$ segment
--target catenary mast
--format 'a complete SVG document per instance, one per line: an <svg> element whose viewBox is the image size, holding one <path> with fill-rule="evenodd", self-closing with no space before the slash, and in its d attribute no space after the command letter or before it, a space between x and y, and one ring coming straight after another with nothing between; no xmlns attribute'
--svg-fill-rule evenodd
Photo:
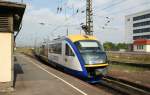
<svg viewBox="0 0 150 95"><path fill-rule="evenodd" d="M87 36L88 35L93 35L93 13L92 4L92 0L86 0L86 27L85 25L86 29L84 29Z"/></svg>

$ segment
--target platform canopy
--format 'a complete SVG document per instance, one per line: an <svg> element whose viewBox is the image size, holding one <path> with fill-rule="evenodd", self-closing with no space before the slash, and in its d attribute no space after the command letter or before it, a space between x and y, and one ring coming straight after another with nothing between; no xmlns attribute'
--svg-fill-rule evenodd
<svg viewBox="0 0 150 95"><path fill-rule="evenodd" d="M20 27L21 22L25 11L26 5L24 4L22 4L14 2L4 1L0 1L0 15L9 15L13 16L13 31L18 31Z"/></svg>

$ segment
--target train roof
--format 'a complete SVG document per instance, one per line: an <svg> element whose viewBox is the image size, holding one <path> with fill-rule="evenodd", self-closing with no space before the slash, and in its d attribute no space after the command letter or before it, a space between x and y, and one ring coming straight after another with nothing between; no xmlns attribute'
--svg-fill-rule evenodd
<svg viewBox="0 0 150 95"><path fill-rule="evenodd" d="M68 38L73 42L84 40L97 40L94 36L84 35L70 35L66 37Z"/></svg>
<svg viewBox="0 0 150 95"><path fill-rule="evenodd" d="M64 36L57 38L49 42L49 43L53 43L54 41L54 43L59 42L67 38L71 40L73 42L84 40L97 40L94 36L84 35L71 35L67 36L66 37Z"/></svg>

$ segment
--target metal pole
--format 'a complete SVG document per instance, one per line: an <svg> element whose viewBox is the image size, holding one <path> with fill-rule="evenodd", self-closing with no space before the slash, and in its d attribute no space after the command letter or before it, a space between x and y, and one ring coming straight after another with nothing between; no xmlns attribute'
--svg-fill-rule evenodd
<svg viewBox="0 0 150 95"><path fill-rule="evenodd" d="M67 32L66 30L67 33L67 37L69 33L68 28L67 27Z"/></svg>
<svg viewBox="0 0 150 95"><path fill-rule="evenodd" d="M87 3L86 6L86 25L87 29L86 34L89 35L93 35L93 16L92 18L93 14L92 10L93 12L92 7L92 0L87 0L86 3Z"/></svg>

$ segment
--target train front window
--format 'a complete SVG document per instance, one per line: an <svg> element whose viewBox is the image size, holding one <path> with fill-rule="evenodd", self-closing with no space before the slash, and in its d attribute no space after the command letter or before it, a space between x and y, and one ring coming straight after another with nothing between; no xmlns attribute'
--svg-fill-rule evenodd
<svg viewBox="0 0 150 95"><path fill-rule="evenodd" d="M81 41L75 42L75 44L80 52L86 64L94 64L105 63L106 59L106 53L104 52L102 47L100 43L94 40L95 41Z"/></svg>

